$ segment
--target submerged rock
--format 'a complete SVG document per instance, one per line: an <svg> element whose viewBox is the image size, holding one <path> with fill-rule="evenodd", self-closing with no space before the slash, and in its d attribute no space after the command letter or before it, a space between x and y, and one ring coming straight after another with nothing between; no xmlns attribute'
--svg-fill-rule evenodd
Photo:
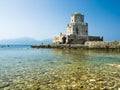
<svg viewBox="0 0 120 90"><path fill-rule="evenodd" d="M67 61L65 62L63 63L65 64L72 64L72 62Z"/></svg>
<svg viewBox="0 0 120 90"><path fill-rule="evenodd" d="M120 68L120 64L106 64L106 65L118 68Z"/></svg>
<svg viewBox="0 0 120 90"><path fill-rule="evenodd" d="M11 85L7 82L3 82L0 86L0 89L3 88L10 86Z"/></svg>

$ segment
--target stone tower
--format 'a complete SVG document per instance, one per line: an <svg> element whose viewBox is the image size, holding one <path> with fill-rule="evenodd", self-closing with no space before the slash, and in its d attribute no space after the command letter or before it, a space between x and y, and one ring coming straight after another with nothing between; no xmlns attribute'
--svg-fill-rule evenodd
<svg viewBox="0 0 120 90"><path fill-rule="evenodd" d="M71 15L71 20L69 24L67 24L67 34L64 34L60 33L59 36L54 38L53 41L54 44L83 44L87 41L103 41L103 37L97 36L92 36L88 35L88 23L84 22L84 15L78 12L76 12Z"/></svg>
<svg viewBox="0 0 120 90"><path fill-rule="evenodd" d="M77 36L86 35L84 36L88 35L88 23L85 23L84 20L84 15L80 14L82 13L77 12L71 15L71 20L70 24L67 24L67 35L73 35Z"/></svg>

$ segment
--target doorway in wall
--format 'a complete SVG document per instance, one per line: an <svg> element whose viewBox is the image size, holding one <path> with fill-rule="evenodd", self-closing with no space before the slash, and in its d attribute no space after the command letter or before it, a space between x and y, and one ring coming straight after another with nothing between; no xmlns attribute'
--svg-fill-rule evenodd
<svg viewBox="0 0 120 90"><path fill-rule="evenodd" d="M66 42L66 37L63 37L62 40L63 44L67 43Z"/></svg>

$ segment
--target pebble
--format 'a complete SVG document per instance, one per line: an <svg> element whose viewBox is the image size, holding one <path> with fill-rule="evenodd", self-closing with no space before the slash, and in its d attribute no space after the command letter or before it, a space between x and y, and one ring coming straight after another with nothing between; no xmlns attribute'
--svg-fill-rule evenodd
<svg viewBox="0 0 120 90"><path fill-rule="evenodd" d="M95 82L97 80L93 79L88 80L91 82Z"/></svg>
<svg viewBox="0 0 120 90"><path fill-rule="evenodd" d="M63 63L65 64L72 64L72 62L70 62L66 61L66 62Z"/></svg>
<svg viewBox="0 0 120 90"><path fill-rule="evenodd" d="M4 90L10 90L10 87L5 87Z"/></svg>

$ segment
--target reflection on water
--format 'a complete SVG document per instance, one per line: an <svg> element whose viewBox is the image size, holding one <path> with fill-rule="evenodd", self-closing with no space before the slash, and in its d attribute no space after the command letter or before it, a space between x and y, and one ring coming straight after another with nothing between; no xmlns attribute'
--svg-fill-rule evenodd
<svg viewBox="0 0 120 90"><path fill-rule="evenodd" d="M109 90L118 89L120 86L120 68L113 67L107 64L112 64L119 65L120 63L120 53L118 52L99 51L81 50L72 50L52 49L29 49L23 48L25 49L15 49L1 50L0 53L0 67L1 65L0 72L0 89L11 90Z"/></svg>

